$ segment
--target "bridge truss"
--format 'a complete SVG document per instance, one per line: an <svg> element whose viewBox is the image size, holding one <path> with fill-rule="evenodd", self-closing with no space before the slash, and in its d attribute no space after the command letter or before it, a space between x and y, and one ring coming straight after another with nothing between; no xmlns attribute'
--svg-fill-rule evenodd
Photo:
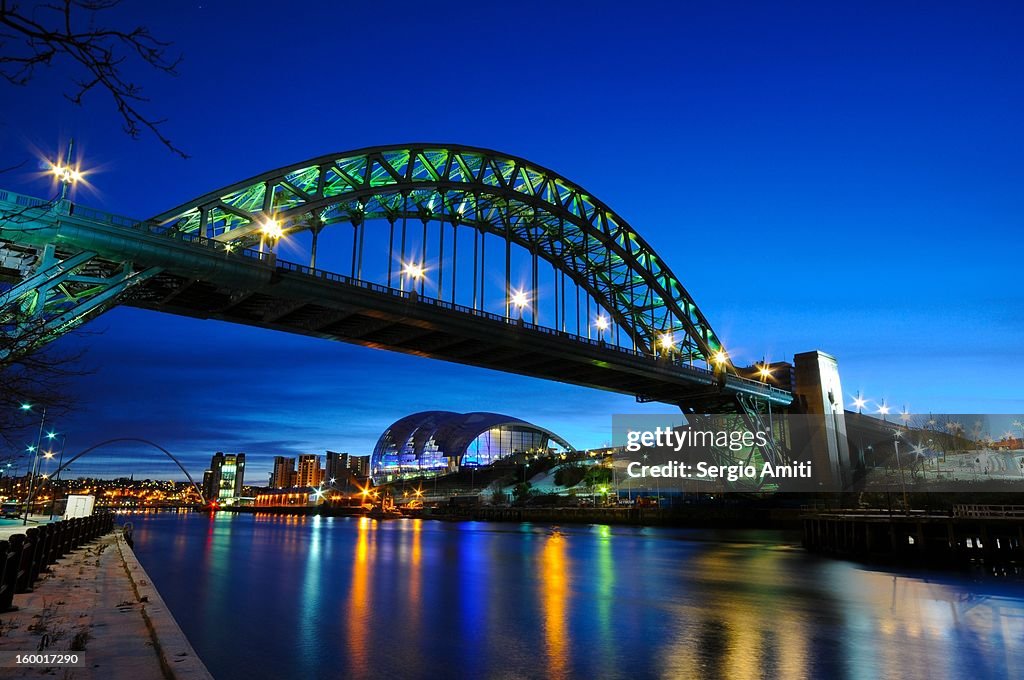
<svg viewBox="0 0 1024 680"><path fill-rule="evenodd" d="M639 399L671 402L688 412L734 412L757 421L770 405L789 405L791 394L740 375L716 334L678 278L635 229L591 193L554 172L520 158L479 148L430 144L380 147L324 156L259 175L205 195L142 222L62 202L49 202L0 191L0 272L14 283L0 294L0 319L36 318L48 340L118 303L288 330L635 394ZM337 256L339 230L346 240L347 261L328 273L317 265ZM298 245L308 257L308 266L280 258ZM494 330L517 339L492 353ZM2 352L25 350L9 344Z"/></svg>

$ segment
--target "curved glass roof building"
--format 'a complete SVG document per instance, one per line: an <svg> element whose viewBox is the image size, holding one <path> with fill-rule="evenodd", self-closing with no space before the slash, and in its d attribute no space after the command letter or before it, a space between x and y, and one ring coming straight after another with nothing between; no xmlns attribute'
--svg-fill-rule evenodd
<svg viewBox="0 0 1024 680"><path fill-rule="evenodd" d="M375 480L384 481L398 477L435 474L458 470L461 466L474 467L485 466L510 455L548 452L550 448L574 450L565 440L548 430L511 416L485 412L459 413L444 411L426 411L409 415L394 422L380 437L371 456L371 475Z"/></svg>

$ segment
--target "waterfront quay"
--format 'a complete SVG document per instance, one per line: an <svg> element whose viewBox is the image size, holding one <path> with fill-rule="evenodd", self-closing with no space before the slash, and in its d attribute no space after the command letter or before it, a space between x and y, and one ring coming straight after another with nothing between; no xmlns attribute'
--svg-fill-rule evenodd
<svg viewBox="0 0 1024 680"><path fill-rule="evenodd" d="M925 564L929 566L961 566L978 561L997 570L1019 569L1024 562L1024 506L990 505L957 505L946 514L917 511L898 513L874 510L807 511L801 517L804 546L808 551L857 559Z"/></svg>
<svg viewBox="0 0 1024 680"><path fill-rule="evenodd" d="M46 516L32 516L30 527L21 521L0 520L0 630L0 678L22 678L32 674L57 674L66 680L160 678L187 680L210 680L210 674L195 653L134 554L123 532L113 524L113 515L104 513L87 517L46 522ZM48 666L38 658L44 656L61 658L60 666ZM15 667L16 654L33 659L27 666Z"/></svg>

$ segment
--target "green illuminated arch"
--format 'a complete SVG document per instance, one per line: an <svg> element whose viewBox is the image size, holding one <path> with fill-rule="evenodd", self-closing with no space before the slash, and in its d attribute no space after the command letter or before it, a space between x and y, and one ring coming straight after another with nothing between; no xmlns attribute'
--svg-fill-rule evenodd
<svg viewBox="0 0 1024 680"><path fill-rule="evenodd" d="M543 258L593 296L641 349L654 353L670 344L679 358L732 368L718 338L675 274L627 222L586 190L556 173L521 158L484 149L452 145L416 144L370 148L319 157L272 171L212 192L153 218L157 229L189 233L225 242L250 244L257 239L260 222L271 215L281 223L286 234L338 223L359 224L370 219L396 220L413 218L469 226L506 238Z"/></svg>

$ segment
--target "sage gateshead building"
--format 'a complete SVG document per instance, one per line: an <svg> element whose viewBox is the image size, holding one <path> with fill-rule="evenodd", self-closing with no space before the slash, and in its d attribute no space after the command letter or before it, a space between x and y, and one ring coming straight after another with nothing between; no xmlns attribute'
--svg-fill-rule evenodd
<svg viewBox="0 0 1024 680"><path fill-rule="evenodd" d="M400 419L387 428L378 440L371 457L371 476L378 482L404 477L438 474L457 471L463 467L483 467L503 458L519 454L525 455L547 453L553 450L572 451L572 447L563 439L549 430L510 416L487 412L457 413L445 411L427 411L410 415Z"/></svg>

